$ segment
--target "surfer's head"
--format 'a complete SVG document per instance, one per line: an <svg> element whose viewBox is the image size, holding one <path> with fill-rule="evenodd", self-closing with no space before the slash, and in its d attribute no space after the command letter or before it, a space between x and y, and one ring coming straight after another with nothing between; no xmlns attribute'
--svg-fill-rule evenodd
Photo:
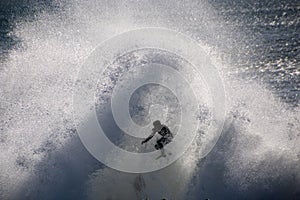
<svg viewBox="0 0 300 200"><path fill-rule="evenodd" d="M153 126L156 127L160 127L161 126L161 122L158 120L157 120L153 122Z"/></svg>
<svg viewBox="0 0 300 200"><path fill-rule="evenodd" d="M161 122L158 120L154 121L153 124L154 128L151 130L155 132L160 130L162 126Z"/></svg>

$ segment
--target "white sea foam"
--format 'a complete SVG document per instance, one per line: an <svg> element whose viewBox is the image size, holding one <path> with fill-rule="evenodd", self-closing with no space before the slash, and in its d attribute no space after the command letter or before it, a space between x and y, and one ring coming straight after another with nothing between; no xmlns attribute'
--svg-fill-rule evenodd
<svg viewBox="0 0 300 200"><path fill-rule="evenodd" d="M8 60L3 63L0 73L1 91L0 106L1 110L0 159L0 199L20 198L24 196L36 198L38 192L42 191L39 195L45 197L54 185L44 182L27 183L34 177L39 180L60 179L59 175L46 177L48 171L55 173L60 162L50 155L63 149L74 136L72 118L72 99L73 83L76 78L77 72L84 60L99 43L121 32L147 26L155 26L164 27L180 31L196 39L214 60L221 54L216 47L206 44L210 37L217 38L221 35L219 41L227 42L223 35L227 30L221 30L217 27L222 24L207 3L199 4L174 3L162 1L157 3L129 2L120 3L109 1L102 2L96 1L75 1L69 4L63 4L63 11L56 13L45 12L38 14L33 21L20 20L11 34L21 39L21 46L10 51ZM160 171L142 175L125 174L106 168L95 171L87 182L83 182L90 199L125 199L123 198L138 199L146 196L156 199L163 197L182 199L187 196L194 197L198 195L220 198L222 194L219 177L223 177L222 183L230 185L242 185L241 189L246 189L265 179L277 180L291 174L295 177L295 183L299 182L300 139L299 132L299 108L292 108L282 102L263 86L258 83L243 81L230 74L234 69L219 61L216 65L222 74L226 93L227 122L221 139L214 151L204 160L199 159L201 139L195 141L187 153L174 164ZM223 168L209 169L205 167L214 162ZM39 166L42 161L48 170L44 173ZM25 188L26 193L16 197L14 195ZM60 168L57 174L63 174L66 169ZM189 7L194 16L188 18ZM66 189L65 193L73 193ZM65 181L71 186L71 182Z"/></svg>

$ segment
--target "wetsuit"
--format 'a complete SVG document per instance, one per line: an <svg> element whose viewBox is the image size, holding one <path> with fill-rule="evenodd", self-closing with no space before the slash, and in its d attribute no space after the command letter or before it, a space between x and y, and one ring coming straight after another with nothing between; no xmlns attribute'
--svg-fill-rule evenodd
<svg viewBox="0 0 300 200"><path fill-rule="evenodd" d="M171 142L173 137L173 134L172 133L167 126L163 125L162 125L160 129L156 132L162 136L159 140L158 139L155 145L155 149L162 149L164 146L165 145ZM148 138L143 141L146 142L150 140L155 134L155 132L153 132Z"/></svg>

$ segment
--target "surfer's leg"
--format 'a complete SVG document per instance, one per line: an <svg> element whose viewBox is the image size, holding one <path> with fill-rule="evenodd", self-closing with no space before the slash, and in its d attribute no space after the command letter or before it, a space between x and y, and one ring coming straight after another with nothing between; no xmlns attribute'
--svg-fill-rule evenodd
<svg viewBox="0 0 300 200"><path fill-rule="evenodd" d="M162 156L165 157L166 156L164 148L164 144L166 143L167 138L163 137L158 140L156 146L155 144L155 148L158 150L159 148L161 151Z"/></svg>
<svg viewBox="0 0 300 200"><path fill-rule="evenodd" d="M156 145L155 143L155 149L158 150L163 148L163 144L159 142L158 141Z"/></svg>
<svg viewBox="0 0 300 200"><path fill-rule="evenodd" d="M156 148L158 150L163 148L164 138L163 137L158 140L157 141L155 146L155 150Z"/></svg>
<svg viewBox="0 0 300 200"><path fill-rule="evenodd" d="M164 158L166 156L164 148L162 146L161 151L161 153Z"/></svg>

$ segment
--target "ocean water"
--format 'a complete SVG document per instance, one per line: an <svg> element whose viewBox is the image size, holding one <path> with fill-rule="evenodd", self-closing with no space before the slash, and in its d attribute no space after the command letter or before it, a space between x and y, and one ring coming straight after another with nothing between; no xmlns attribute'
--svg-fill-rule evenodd
<svg viewBox="0 0 300 200"><path fill-rule="evenodd" d="M1 1L0 6L0 85L0 199L142 199L147 197L151 199L237 199L300 199L300 113L299 109L300 91L300 4L298 0L290 1L243 1L212 0L194 1L101 1L97 0L81 1L21 1ZM216 145L208 155L202 158L201 153L201 142L205 141L205 127L211 122L209 118L209 108L201 113L202 132L189 149L178 161L167 167L158 171L145 174L137 174L123 173L106 167L90 155L80 141L73 120L73 105L72 96L77 73L86 59L101 42L123 32L144 27L161 27L180 32L194 39L205 51L217 68L223 81L226 98L226 120L221 136ZM175 109L171 113L172 120L177 120L176 103L155 95L161 91L156 85L136 93L133 102L137 101L139 106L134 103L129 109L136 123L144 124L150 122L144 109L152 98ZM125 73L124 69L111 66L105 74L113 78L106 82L104 88L99 87L99 97L109 98L116 83L114 73ZM99 121L103 120L107 129L112 129L111 138L115 136L117 129L110 115L102 115L100 111ZM124 66L143 61L143 57L149 57L150 52L143 52L137 56L132 56L122 61ZM115 137L116 143L125 149L139 151L137 144ZM203 95L203 102L209 98Z"/></svg>

